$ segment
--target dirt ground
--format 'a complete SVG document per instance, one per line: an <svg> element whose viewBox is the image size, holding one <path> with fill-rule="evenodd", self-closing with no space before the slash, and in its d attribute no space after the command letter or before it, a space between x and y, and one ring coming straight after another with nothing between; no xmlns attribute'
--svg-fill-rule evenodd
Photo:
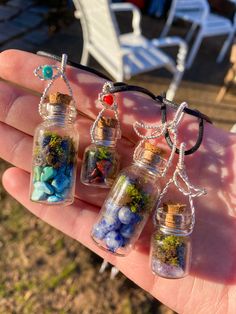
<svg viewBox="0 0 236 314"><path fill-rule="evenodd" d="M152 314L165 313L171 314L174 313L130 281L120 274L112 282L109 278L109 270L102 274L97 274L102 260L78 243L33 216L5 192L2 186L0 186L1 205L0 218L0 247L1 251L0 268L0 314L18 313L29 314L39 313L104 314ZM215 61L222 38L205 40L194 65L185 75L175 101L187 100L192 108L196 108L209 115L217 126L229 130L236 120L235 94L233 88L227 94L222 104L215 104L215 98L229 65L227 59L222 65L217 65ZM79 61L82 47L82 36L79 22L75 21L69 26L54 36L40 48L59 54L65 51L73 61ZM170 81L168 74L161 70L137 76L128 83L140 85L148 88L156 93L161 93L167 86ZM144 17L143 26L144 34L148 36L158 36L163 23L148 17ZM180 34L184 33L184 25L177 25L172 31ZM8 166L5 162L0 162L0 176ZM92 59L90 65L101 70L100 66ZM119 16L121 24L125 26L126 16Z"/></svg>

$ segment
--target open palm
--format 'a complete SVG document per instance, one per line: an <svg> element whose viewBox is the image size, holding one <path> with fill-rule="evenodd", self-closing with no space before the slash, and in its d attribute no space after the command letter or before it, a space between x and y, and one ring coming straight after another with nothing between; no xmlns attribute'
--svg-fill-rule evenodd
<svg viewBox="0 0 236 314"><path fill-rule="evenodd" d="M63 208L58 208L36 204L31 202L28 197L32 149L32 137L36 126L41 120L38 111L39 94L43 91L45 83L33 76L33 70L40 64L53 64L53 61L28 53L11 50L0 54L0 76L4 81L0 81L0 157L16 166L7 170L3 176L3 183L7 191L35 215L71 237L79 241L114 265L129 278L162 302L177 311L183 313L236 313L236 194L235 190L236 178L235 158L236 154L236 136L216 128L210 125L206 125L204 140L202 145L198 152L186 159L189 177L193 184L205 187L208 191L208 195L196 201L196 224L193 234L193 261L190 275L184 279L170 280L156 277L150 272L148 252L150 231L144 231L135 248L127 257L116 257L99 249L90 238L90 231L106 195L107 191L83 186L77 179L76 192L76 199L73 205ZM67 74L71 82L80 113L78 121L78 131L80 135L79 164L85 147L90 143L89 128L98 111L94 102L105 81L87 72L68 67ZM123 137L118 146L118 150L122 155L122 167L130 163L136 138L131 126L135 120L144 121L149 123L156 122L159 118L160 113L159 106L145 97L127 92L119 96L120 111ZM196 124L191 118L185 118L183 128L188 137L188 141L194 140L197 131ZM62 92L67 92L64 83L58 83L56 89Z"/></svg>

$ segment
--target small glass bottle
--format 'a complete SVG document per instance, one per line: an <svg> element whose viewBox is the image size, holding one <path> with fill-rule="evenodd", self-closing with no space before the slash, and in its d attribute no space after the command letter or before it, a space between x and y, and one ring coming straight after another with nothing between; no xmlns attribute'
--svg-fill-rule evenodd
<svg viewBox="0 0 236 314"><path fill-rule="evenodd" d="M120 138L120 131L117 119L108 117L101 117L98 122L95 128L93 137L95 142L89 146L85 149L82 166L81 173L81 182L86 185L99 187L104 188L110 188L118 174L120 166L120 157L116 150L116 143L118 138Z"/></svg>
<svg viewBox="0 0 236 314"><path fill-rule="evenodd" d="M74 194L77 163L78 137L74 124L77 113L75 108L71 103L72 98L68 95L59 93L49 94L49 102L42 104L40 113L44 121L36 128L34 139L31 177L30 200L44 204L67 205L72 203L74 199Z"/></svg>
<svg viewBox="0 0 236 314"><path fill-rule="evenodd" d="M132 165L121 171L105 201L98 220L92 230L92 237L97 244L102 248L118 255L127 255L133 247L144 227L150 213L154 207L160 192L160 182L159 178L160 172L163 168L164 160L162 156L163 151L157 147L149 143L145 143L145 145L140 147L137 152Z"/></svg>
<svg viewBox="0 0 236 314"><path fill-rule="evenodd" d="M152 238L151 253L151 268L153 273L161 277L175 279L185 277L189 272L191 260L191 240L190 235L192 232L194 221L191 211L187 209L185 205L170 202L162 205L164 206L158 209L157 216L157 228L154 233Z"/></svg>

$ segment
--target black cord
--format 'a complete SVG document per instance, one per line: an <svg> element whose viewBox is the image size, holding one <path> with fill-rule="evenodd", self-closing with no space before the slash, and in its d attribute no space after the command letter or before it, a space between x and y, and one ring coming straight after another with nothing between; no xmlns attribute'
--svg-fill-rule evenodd
<svg viewBox="0 0 236 314"><path fill-rule="evenodd" d="M67 64L76 68L89 72L98 76L106 80L110 81L111 79L107 76L99 71L96 70L90 67L82 65L70 60L67 60ZM38 55L45 57L47 57L57 61L61 62L62 58L61 57L54 54L49 53L44 51L38 51L37 54Z"/></svg>
<svg viewBox="0 0 236 314"><path fill-rule="evenodd" d="M186 150L184 154L186 155L190 155L197 151L201 144L203 139L204 129L204 122L203 118L199 118L199 130L197 140L194 146L187 150ZM161 111L162 123L163 124L167 122L166 104L164 102L161 107ZM173 143L170 137L169 131L167 130L164 135L167 143L172 150L173 144ZM180 152L181 151L177 148L176 147L175 153L179 154Z"/></svg>
<svg viewBox="0 0 236 314"><path fill-rule="evenodd" d="M173 102L168 100L163 96L159 95L157 96L147 89L139 86L131 85L121 82L114 82L112 90L111 88L111 93L125 92L130 91L139 92L145 94L151 98L159 104L160 101L161 105L162 123L165 123L167 118L166 111L166 106L173 108L175 111L180 106ZM209 123L213 123L209 117L197 110L192 109L188 108L184 108L183 111L188 114L193 116L199 119L199 132L197 140L194 146L190 150L185 151L185 155L189 155L195 152L200 146L203 138L204 128L204 121ZM106 80L111 81L111 79L101 72L90 67L79 64L68 59L67 64L79 69L89 72L98 76ZM60 62L62 58L56 55L47 52L41 51L36 52L38 55L50 58ZM170 148L174 147L171 139L168 130L165 134L166 141ZM179 150L180 149L176 148L176 153L179 154Z"/></svg>

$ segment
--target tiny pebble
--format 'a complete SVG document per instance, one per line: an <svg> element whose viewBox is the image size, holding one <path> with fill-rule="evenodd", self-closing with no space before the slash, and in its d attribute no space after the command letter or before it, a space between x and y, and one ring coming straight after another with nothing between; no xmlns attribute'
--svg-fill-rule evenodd
<svg viewBox="0 0 236 314"><path fill-rule="evenodd" d="M101 221L101 225L103 226L104 230L108 231L112 231L117 229L119 228L121 224L118 218L119 217L113 216L108 216L104 215Z"/></svg>
<svg viewBox="0 0 236 314"><path fill-rule="evenodd" d="M50 195L54 194L54 189L49 183L45 182L35 182L34 185L35 190L38 190Z"/></svg>
<svg viewBox="0 0 236 314"><path fill-rule="evenodd" d="M102 240L105 236L107 233L107 232L100 223L96 224L95 224L92 231L92 236L100 240Z"/></svg>
<svg viewBox="0 0 236 314"><path fill-rule="evenodd" d="M122 225L120 229L119 230L119 231L124 238L128 238L132 237L133 234L135 229L134 226L135 225L130 224L132 225L124 225L126 224Z"/></svg>
<svg viewBox="0 0 236 314"><path fill-rule="evenodd" d="M57 173L57 170L52 167L45 167L44 166L43 171L41 175L41 181L45 181L44 182L49 180L55 177Z"/></svg>
<svg viewBox="0 0 236 314"><path fill-rule="evenodd" d="M34 190L31 195L31 200L33 201L37 201L46 200L46 199L48 195L41 190L35 189Z"/></svg>
<svg viewBox="0 0 236 314"><path fill-rule="evenodd" d="M157 275L169 278L180 278L184 276L184 270L180 267L178 266L168 265L165 263L161 262L157 259L156 258L152 258L152 262L151 263L152 267L152 271Z"/></svg>
<svg viewBox="0 0 236 314"><path fill-rule="evenodd" d="M111 252L115 252L119 247L122 247L123 243L123 238L119 233L115 231L112 231L108 233L107 234L105 237L105 242L107 246L107 247Z"/></svg>
<svg viewBox="0 0 236 314"><path fill-rule="evenodd" d="M111 216L118 217L118 213L120 209L120 206L117 206L117 205L113 203L107 202L105 206L105 215L107 216Z"/></svg>
<svg viewBox="0 0 236 314"><path fill-rule="evenodd" d="M119 211L118 215L119 219L123 224L127 224L131 223L134 218L135 214L133 213L132 212L129 208L130 207L125 206L123 207L119 210Z"/></svg>
<svg viewBox="0 0 236 314"><path fill-rule="evenodd" d="M63 199L55 195L51 195L53 196L49 196L47 199L48 202L58 202L63 201Z"/></svg>
<svg viewBox="0 0 236 314"><path fill-rule="evenodd" d="M59 192L60 193L69 186L70 181L67 176L66 176L62 174L58 175L57 175L52 182L52 186L55 188L56 192Z"/></svg>

